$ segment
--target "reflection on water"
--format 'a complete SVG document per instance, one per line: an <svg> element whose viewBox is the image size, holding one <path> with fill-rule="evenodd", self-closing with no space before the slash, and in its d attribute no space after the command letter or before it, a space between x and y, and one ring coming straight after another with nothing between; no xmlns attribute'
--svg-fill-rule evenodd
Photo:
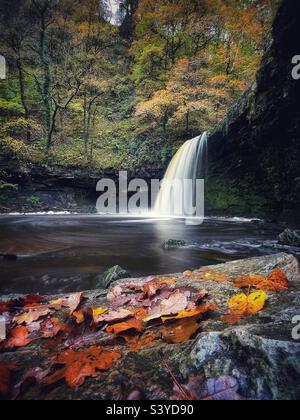
<svg viewBox="0 0 300 420"><path fill-rule="evenodd" d="M0 260L0 293L30 293L34 292L47 293L64 292L89 289L93 286L98 275L104 272L107 268L119 264L133 276L178 272L224 261L275 252L277 251L270 246L278 234L282 231L282 227L263 223L258 221L249 221L217 219L207 219L202 226L187 226L183 220L103 217L95 215L73 215L55 216L0 216L0 254L18 254L18 261ZM168 239L179 239L187 242L187 247L172 251L163 251L161 244Z"/></svg>

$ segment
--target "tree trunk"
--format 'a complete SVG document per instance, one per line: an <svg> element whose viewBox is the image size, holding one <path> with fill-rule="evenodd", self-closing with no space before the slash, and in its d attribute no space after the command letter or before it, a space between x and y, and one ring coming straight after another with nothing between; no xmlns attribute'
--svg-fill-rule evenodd
<svg viewBox="0 0 300 420"><path fill-rule="evenodd" d="M27 104L25 90L25 84L23 68L22 62L20 56L19 56L17 60L17 64L19 80L20 94L21 101L23 106L24 110L25 119L28 120L30 115L29 110L29 108ZM26 136L28 142L29 142L31 138L31 132L28 124Z"/></svg>
<svg viewBox="0 0 300 420"><path fill-rule="evenodd" d="M43 11L40 16L41 22L40 30L39 49L39 56L41 64L43 71L42 92L42 97L44 109L44 114L45 130L47 134L47 153L51 147L52 136L54 128L53 127L53 120L51 98L51 77L48 59L47 60L46 53L46 11Z"/></svg>
<svg viewBox="0 0 300 420"><path fill-rule="evenodd" d="M187 111L186 116L186 131L189 132L190 126L190 111Z"/></svg>

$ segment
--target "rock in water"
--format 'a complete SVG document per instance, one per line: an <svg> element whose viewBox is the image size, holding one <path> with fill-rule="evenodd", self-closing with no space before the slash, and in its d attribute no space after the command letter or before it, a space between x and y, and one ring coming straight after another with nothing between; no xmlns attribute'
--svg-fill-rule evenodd
<svg viewBox="0 0 300 420"><path fill-rule="evenodd" d="M113 282L121 279L125 279L130 277L129 273L121 267L119 265L115 265L117 266L112 267L100 276L98 277L97 282L95 288L100 289L107 289Z"/></svg>
<svg viewBox="0 0 300 420"><path fill-rule="evenodd" d="M170 239L166 241L165 241L162 246L164 250L172 250L180 248L186 245L186 242L182 240L178 240Z"/></svg>
<svg viewBox="0 0 300 420"><path fill-rule="evenodd" d="M279 244L284 245L292 246L296 247L300 247L300 232L299 230L295 230L287 229L279 235L278 240Z"/></svg>

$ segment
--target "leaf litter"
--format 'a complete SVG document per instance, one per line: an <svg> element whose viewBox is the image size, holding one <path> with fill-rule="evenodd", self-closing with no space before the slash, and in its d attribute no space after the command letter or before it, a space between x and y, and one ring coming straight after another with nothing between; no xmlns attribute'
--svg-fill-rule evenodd
<svg viewBox="0 0 300 420"><path fill-rule="evenodd" d="M193 338L198 332L203 330L205 323L217 309L217 305L213 302L205 299L209 297L208 291L189 286L177 287L177 279L170 277L153 277L134 283L122 283L112 288L108 294L106 306L97 306L94 301L85 301L83 293L76 293L61 297L47 303L45 297L34 295L6 302L0 302L0 314L5 314L8 325L8 338L1 343L0 352L27 346L38 340L47 340L48 368L34 367L23 375L24 381L16 385L19 390L23 387L22 383L34 382L44 386L59 384L63 380L72 388L79 388L88 377L94 378L100 376L105 371L112 369L127 351L139 351L149 346L162 342L172 345L184 343ZM234 282L235 287L248 288L248 294L242 293L231 298L228 303L228 313L220 319L225 323L235 323L247 316L255 314L264 309L268 296L265 291L280 292L288 287L286 276L279 268L266 276L249 275L235 279L223 274L201 269L193 272L184 272L184 278L196 281ZM232 379L225 377L203 381L200 394L191 396L191 398L206 399L228 396L234 399L239 397ZM0 364L4 378L8 378L15 367L11 365L5 366ZM7 388L11 388L10 380L4 379L0 383L0 391L8 393ZM264 286L256 292L250 293L251 288L258 288L259 284Z"/></svg>

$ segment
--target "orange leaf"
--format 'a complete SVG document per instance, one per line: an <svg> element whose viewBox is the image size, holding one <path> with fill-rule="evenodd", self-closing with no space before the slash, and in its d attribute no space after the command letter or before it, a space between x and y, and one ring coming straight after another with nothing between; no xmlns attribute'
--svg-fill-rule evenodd
<svg viewBox="0 0 300 420"><path fill-rule="evenodd" d="M245 288L254 287L260 290L268 291L273 292L280 292L286 290L288 287L288 281L287 277L283 271L279 268L277 268L267 276L255 275L247 275L239 277L235 280L235 287L241 288Z"/></svg>
<svg viewBox="0 0 300 420"><path fill-rule="evenodd" d="M132 311L132 315L138 320L142 320L141 321L145 319L148 315L148 310L145 308L136 308Z"/></svg>
<svg viewBox="0 0 300 420"><path fill-rule="evenodd" d="M122 335L122 336L130 346L131 351L137 351L141 350L160 338L159 336L159 332L157 331L152 331L148 333L147 333L141 337L137 336L127 335Z"/></svg>
<svg viewBox="0 0 300 420"><path fill-rule="evenodd" d="M117 334L117 335L122 333L125 332L129 332L127 331L132 330L135 332L142 332L143 330L143 322L136 319L133 320L129 320L129 321L113 325L108 327L106 330L109 333Z"/></svg>
<svg viewBox="0 0 300 420"><path fill-rule="evenodd" d="M81 310L79 311L74 311L72 315L76 319L76 323L79 324L80 324L84 323L85 319L85 316L83 311Z"/></svg>
<svg viewBox="0 0 300 420"><path fill-rule="evenodd" d="M101 371L107 371L113 367L121 356L121 354L117 352L111 352L103 350L103 348L97 346L94 346L78 351L71 349L65 351L54 357L55 364L65 365L66 367L55 373L43 381L44 384L49 385L55 383L64 377L68 385L72 388L76 388L82 385L87 377L98 377Z"/></svg>
<svg viewBox="0 0 300 420"><path fill-rule="evenodd" d="M33 341L29 338L29 332L27 328L23 326L18 326L11 331L11 337L5 342L4 343L4 348L24 347Z"/></svg>
<svg viewBox="0 0 300 420"><path fill-rule="evenodd" d="M187 341L201 328L201 324L199 324L195 318L189 318L187 319L183 319L178 321L170 326L166 326L161 329L162 335L163 340L168 343L173 344L179 343L183 343Z"/></svg>

